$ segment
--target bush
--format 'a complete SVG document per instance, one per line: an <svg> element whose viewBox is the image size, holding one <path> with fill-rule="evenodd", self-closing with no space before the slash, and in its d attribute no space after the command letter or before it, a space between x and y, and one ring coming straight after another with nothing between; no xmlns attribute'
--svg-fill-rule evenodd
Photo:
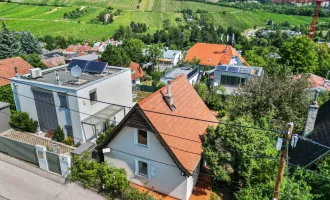
<svg viewBox="0 0 330 200"><path fill-rule="evenodd" d="M222 118L226 116L227 112L227 111L223 109L219 111L218 114L219 117Z"/></svg>
<svg viewBox="0 0 330 200"><path fill-rule="evenodd" d="M11 118L10 124L13 128L17 128L23 131L25 131L33 133L37 132L38 122L29 117L29 114L25 112L19 112L11 115L10 120Z"/></svg>
<svg viewBox="0 0 330 200"><path fill-rule="evenodd" d="M153 80L158 82L158 80L159 82L163 74L164 73L156 71L151 73L152 79Z"/></svg>
<svg viewBox="0 0 330 200"><path fill-rule="evenodd" d="M65 137L63 129L58 125L54 131L54 135L53 140L60 142L63 142L65 139Z"/></svg>
<svg viewBox="0 0 330 200"><path fill-rule="evenodd" d="M105 132L99 135L96 141L97 146L98 145L104 141L110 134L114 128L116 126L112 124Z"/></svg>
<svg viewBox="0 0 330 200"><path fill-rule="evenodd" d="M73 137L70 136L66 138L63 142L64 143L67 145L73 146L74 145L74 141Z"/></svg>
<svg viewBox="0 0 330 200"><path fill-rule="evenodd" d="M129 187L125 190L124 190L122 195L122 199L129 200L153 200L154 198L146 193L142 192L141 192L137 189L132 187Z"/></svg>
<svg viewBox="0 0 330 200"><path fill-rule="evenodd" d="M153 80L152 82L152 86L154 87L158 87L157 86L159 83L159 81Z"/></svg>

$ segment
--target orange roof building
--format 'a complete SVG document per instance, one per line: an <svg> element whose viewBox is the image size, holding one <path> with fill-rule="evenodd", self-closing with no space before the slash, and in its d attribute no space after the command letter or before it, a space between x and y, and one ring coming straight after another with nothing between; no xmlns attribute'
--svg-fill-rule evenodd
<svg viewBox="0 0 330 200"><path fill-rule="evenodd" d="M199 64L205 66L210 66L214 67L218 65L243 65L245 62L244 58L230 45L220 44L198 43L197 42L194 46L189 49L186 56L184 61L187 62L195 60L195 59L200 60Z"/></svg>
<svg viewBox="0 0 330 200"><path fill-rule="evenodd" d="M19 74L21 75L29 73L29 70L34 68L30 64L20 57L13 57L15 58L11 58L0 60L0 76L8 79L14 77L15 77L16 73L14 68L16 65ZM0 86L8 85L10 82L9 80L3 79L0 78Z"/></svg>
<svg viewBox="0 0 330 200"><path fill-rule="evenodd" d="M308 79L310 84L310 88L319 89L323 91L328 90L326 91L330 91L330 81L325 79L325 78L318 76L314 74L311 74L309 78Z"/></svg>
<svg viewBox="0 0 330 200"><path fill-rule="evenodd" d="M208 126L213 126L217 125L217 120L202 100L184 75L182 75L170 82L170 86L165 86L136 104L125 117L116 127L107 139L95 149L101 150L106 148L110 148L110 153L104 153L104 159L115 166L124 168L128 176L132 182L179 199L189 199L193 187L198 177L198 172L201 164L202 148L202 136L205 132Z"/></svg>
<svg viewBox="0 0 330 200"><path fill-rule="evenodd" d="M130 69L131 67L132 73L132 81L133 81L137 79L139 79L145 75L143 71L142 72L142 68L138 63L132 62L131 62L129 66Z"/></svg>

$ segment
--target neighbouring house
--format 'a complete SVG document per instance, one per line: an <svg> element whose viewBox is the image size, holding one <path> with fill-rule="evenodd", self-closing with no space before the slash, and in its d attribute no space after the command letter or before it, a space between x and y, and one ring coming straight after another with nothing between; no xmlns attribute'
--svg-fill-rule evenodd
<svg viewBox="0 0 330 200"><path fill-rule="evenodd" d="M83 45L71 45L62 52L65 57L67 58L71 58L79 56L82 56L88 54L88 52L90 49L90 47L88 43L87 43Z"/></svg>
<svg viewBox="0 0 330 200"><path fill-rule="evenodd" d="M237 89L240 85L244 85L247 81L253 78L263 76L264 72L263 68L261 67L243 66L233 65L235 66L229 65L217 65L214 70L211 71L214 73L209 73L210 77L210 82L213 86L217 86L220 85L225 87L226 89L226 94L232 94L233 91Z"/></svg>
<svg viewBox="0 0 330 200"><path fill-rule="evenodd" d="M181 75L183 74L188 80L189 81L191 85L195 85L197 83L199 74L200 71L198 67L192 68L194 67L183 67L181 68L177 68L170 71L163 75L160 81L161 81L166 84L169 82L167 81L171 81L175 79Z"/></svg>
<svg viewBox="0 0 330 200"><path fill-rule="evenodd" d="M200 43L196 43L194 46L189 49L186 56L184 60L185 62L194 61L199 61L199 64L203 66L208 66L215 67L219 65L241 65L246 64L245 60L244 59L231 45L219 44Z"/></svg>
<svg viewBox="0 0 330 200"><path fill-rule="evenodd" d="M144 73L141 66L137 63L131 61L129 68L131 69L132 73L131 77L132 81L132 89L133 97L134 99L137 95L136 86L136 84L140 84L140 78L144 77L145 74Z"/></svg>
<svg viewBox="0 0 330 200"><path fill-rule="evenodd" d="M179 62L182 58L182 52L178 50L170 50L167 48L166 48L162 50L162 56L159 56L161 57L156 60L158 61L157 63L159 70L159 71L163 71L169 68L171 69L172 68L177 66Z"/></svg>
<svg viewBox="0 0 330 200"><path fill-rule="evenodd" d="M4 132L5 131L10 129L11 128L9 124L10 120L11 113L10 108L10 104L5 102L0 102L0 133Z"/></svg>
<svg viewBox="0 0 330 200"><path fill-rule="evenodd" d="M120 122L132 105L132 93L131 70L127 68L113 67L108 65L107 63L81 60L73 60L70 64L44 70L36 69L30 70L30 74L26 74L11 79L11 83L14 93L14 98L17 110L27 112L35 120L39 121L39 129L43 132L47 132L55 129L58 124L63 128L66 136L73 136L76 142L94 141L97 136L108 128L110 124ZM103 103L110 102L111 104Z"/></svg>
<svg viewBox="0 0 330 200"><path fill-rule="evenodd" d="M4 78L0 78L0 86L2 86L10 84L10 82L8 79L16 76L17 71L20 74L24 74L29 73L29 70L34 68L30 64L20 57L13 57L15 58L11 58L0 60L0 76ZM15 68L18 70L15 72Z"/></svg>
<svg viewBox="0 0 330 200"><path fill-rule="evenodd" d="M308 79L308 80L310 84L310 89L314 91L318 90L319 91L330 91L330 80L325 79L325 78L318 76L314 74L310 74L309 78Z"/></svg>
<svg viewBox="0 0 330 200"><path fill-rule="evenodd" d="M51 53L42 54L41 57L41 61L49 68L58 67L56 66L64 65L66 63L63 54L59 52L49 52Z"/></svg>
<svg viewBox="0 0 330 200"><path fill-rule="evenodd" d="M290 163L296 165L300 165L301 167L308 168L315 166L315 164L323 158L330 155L330 150L327 148L311 142L306 140L311 140L316 142L325 146L330 146L330 100L319 107L316 100L309 107L309 109L304 131L303 130L302 136L306 139L304 140L299 138L295 148L290 147L289 150Z"/></svg>
<svg viewBox="0 0 330 200"><path fill-rule="evenodd" d="M197 181L201 167L202 159L201 155L203 150L201 145L202 137L208 126L217 125L217 120L198 95L185 76L181 75L166 86L157 91L136 104L125 117L116 127L113 131L96 149L100 154L101 159L116 167L123 168L126 170L128 179L137 184L175 198L188 200Z"/></svg>
<svg viewBox="0 0 330 200"><path fill-rule="evenodd" d="M77 56L79 57L70 58L66 59L66 64L70 63L72 60L76 60L91 61L98 61L99 58L98 55L94 54L87 54L89 55Z"/></svg>

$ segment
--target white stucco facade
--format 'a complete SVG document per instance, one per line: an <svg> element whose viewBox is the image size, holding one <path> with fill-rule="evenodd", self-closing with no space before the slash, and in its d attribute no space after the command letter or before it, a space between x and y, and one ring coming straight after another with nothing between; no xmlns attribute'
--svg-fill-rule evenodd
<svg viewBox="0 0 330 200"><path fill-rule="evenodd" d="M12 78L11 83L13 90L16 107L18 111L26 112L35 120L39 121L38 116L37 107L38 101L35 101L33 90L45 91L46 92L53 95L55 105L48 104L46 105L55 107L57 121L59 126L62 127L67 136L66 126L72 127L72 131L75 142L81 142L90 141L95 135L92 129L84 128L82 121L100 111L110 105L105 103L97 102L92 104L89 100L91 90L96 90L97 101L101 101L119 105L126 106L127 108L116 114L115 120L118 124L132 105L132 91L131 74L130 70L122 68L124 69L116 73L112 74L90 82L78 87L73 87L53 84L27 79ZM60 99L59 95L65 96L67 101L67 108L60 107Z"/></svg>
<svg viewBox="0 0 330 200"><path fill-rule="evenodd" d="M116 167L125 169L129 180L134 183L162 193L179 199L188 200L197 181L199 173L199 166L197 166L194 175L189 177L181 175L181 171L168 152L158 139L154 133L148 131L148 139L149 147L148 149L141 147L135 145L134 136L136 132L135 128L125 126L118 134L108 145L107 147L112 150L108 153L104 153L104 159L110 164ZM150 178L140 176L136 174L136 163L137 158L149 163L149 168L152 172L149 177Z"/></svg>

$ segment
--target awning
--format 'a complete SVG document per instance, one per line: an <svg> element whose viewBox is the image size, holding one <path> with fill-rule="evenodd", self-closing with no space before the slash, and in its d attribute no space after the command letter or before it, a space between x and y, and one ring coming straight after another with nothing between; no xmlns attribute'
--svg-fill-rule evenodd
<svg viewBox="0 0 330 200"><path fill-rule="evenodd" d="M83 124L96 125L97 125L104 122L108 120L114 116L118 113L125 109L126 108L119 106L111 105L94 114L90 116L82 121Z"/></svg>

